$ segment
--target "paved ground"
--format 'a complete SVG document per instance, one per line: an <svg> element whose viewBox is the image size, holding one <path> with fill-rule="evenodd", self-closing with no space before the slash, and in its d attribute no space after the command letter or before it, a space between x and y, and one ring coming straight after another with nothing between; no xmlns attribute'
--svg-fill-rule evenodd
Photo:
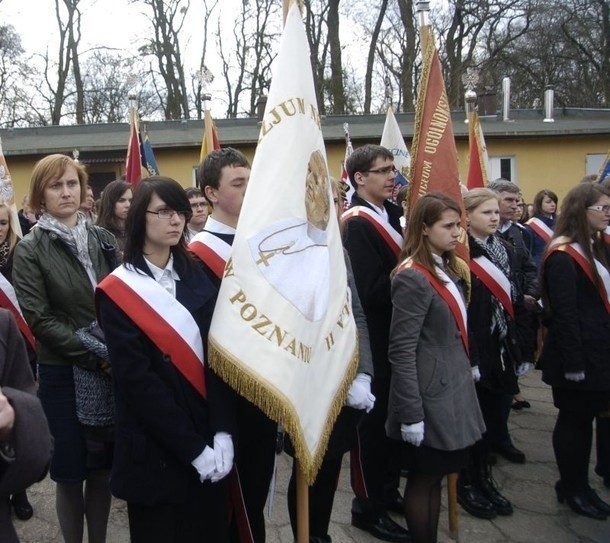
<svg viewBox="0 0 610 543"><path fill-rule="evenodd" d="M570 511L567 506L558 504L554 496L553 485L558 477L551 444L551 437L556 411L552 404L548 387L541 382L539 373L535 372L521 380L524 396L533 404L531 409L512 412L510 421L514 442L527 453L527 463L523 465L510 464L500 458L494 472L498 485L514 505L515 513L510 517L500 517L491 521L477 519L460 510L460 542L465 543L532 543L541 542L564 543L610 543L610 521L597 521L578 516ZM26 522L15 520L22 543L61 543L62 539L55 515L53 484L47 479L31 489L29 493L35 510L35 517ZM330 532L334 543L371 543L379 541L350 525L351 491L349 487L348 464L345 460L335 506ZM278 460L278 478L273 510L269 520L267 542L272 543L293 543L286 506L286 491L289 474L290 459L282 455ZM127 528L126 505L115 499L111 513L108 537L108 543L121 543L129 541ZM445 496L439 529L439 543L449 542ZM610 490L604 488L591 467L591 483L603 499L610 502ZM393 516L398 522L405 523L397 516Z"/></svg>

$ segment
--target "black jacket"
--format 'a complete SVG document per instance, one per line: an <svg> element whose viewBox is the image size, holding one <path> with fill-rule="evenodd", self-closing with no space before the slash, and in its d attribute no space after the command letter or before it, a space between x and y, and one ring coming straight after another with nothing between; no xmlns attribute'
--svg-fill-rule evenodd
<svg viewBox="0 0 610 543"><path fill-rule="evenodd" d="M543 381L555 387L580 390L610 391L610 317L596 287L576 262L565 252L553 252L543 264L543 284L548 300L548 331L539 363L543 369ZM585 372L585 380L578 383L566 380L563 375L567 372L581 372Z"/></svg>
<svg viewBox="0 0 610 543"><path fill-rule="evenodd" d="M115 393L117 424L111 486L114 495L129 502L145 505L155 505L167 503L185 503L188 483L199 476L191 463L204 449L206 445L213 446L213 436L218 431L234 432L232 402L226 386L205 366L208 400L204 400L173 364L113 301L98 288L96 298L100 323L105 333L110 356ZM192 314L200 329L205 351L208 332L217 292L196 264L185 268L175 261L175 269L181 280L176 282L176 298ZM139 269L152 276L143 259L136 264Z"/></svg>
<svg viewBox="0 0 610 543"><path fill-rule="evenodd" d="M390 369L388 359L388 350L389 332L392 314L391 287L390 273L397 266L397 257L378 232L365 218L353 217L344 223L343 240L351 262L356 286L368 324L376 383L385 378L389 384ZM403 213L400 207L386 201L384 205L389 217L389 223L398 233L402 234L399 220ZM373 209L368 203L357 195L353 195L350 207L361 206Z"/></svg>
<svg viewBox="0 0 610 543"><path fill-rule="evenodd" d="M492 295L487 288L475 275L471 273L471 297L467 312L470 343L471 364L479 366L481 375L480 386L499 393L513 394L517 392L517 382L515 372L516 366L521 363L521 355L514 321L505 313L508 327L508 332L504 342L500 342L497 331L490 332L493 312ZM470 255L471 259L486 255L469 235ZM511 247L505 244L509 257L509 261L512 262ZM501 359L501 350L504 346L504 357Z"/></svg>

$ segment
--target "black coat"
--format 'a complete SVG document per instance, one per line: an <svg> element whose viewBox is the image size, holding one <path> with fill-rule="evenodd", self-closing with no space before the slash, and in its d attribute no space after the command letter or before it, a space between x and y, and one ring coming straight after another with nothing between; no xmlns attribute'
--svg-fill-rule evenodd
<svg viewBox="0 0 610 543"><path fill-rule="evenodd" d="M213 447L213 436L218 431L234 432L233 409L227 387L206 367L207 400L203 399L172 363L113 301L98 288L96 298L100 323L105 333L110 356L115 393L117 424L111 486L114 495L127 501L143 505L176 504L185 503L188 484L199 477L191 463L204 449L206 445ZM200 329L206 351L206 341L217 292L197 265L185 268L175 261L175 269L181 280L176 282L176 298L192 314ZM143 259L136 264L139 269L152 276Z"/></svg>
<svg viewBox="0 0 610 543"><path fill-rule="evenodd" d="M344 245L351 261L355 282L362 306L367 319L375 374L375 382L386 381L389 387L390 368L388 360L388 352L389 332L392 314L391 287L390 273L397 266L397 257L380 235L374 226L362 217L353 217L344 223L343 235ZM402 234L399 220L403 213L400 207L386 201L384 206L388 214L390 224L398 233ZM367 202L355 194L351 202L351 207L362 206L373 209Z"/></svg>
<svg viewBox="0 0 610 543"><path fill-rule="evenodd" d="M548 330L539 363L543 369L543 381L554 387L578 390L610 391L610 317L596 287L576 262L566 253L557 251L551 254L543 264L543 287L547 296ZM585 380L578 383L566 380L564 376L565 372L581 372L585 372Z"/></svg>
<svg viewBox="0 0 610 543"><path fill-rule="evenodd" d="M498 393L513 394L518 392L515 368L521 361L521 355L518 343L515 324L505 312L508 326L508 333L502 345L496 329L492 334L490 328L493 312L492 301L493 297L487 287L471 272L471 299L467 308L471 363L480 367L481 379L477 385ZM469 235L470 255L471 259L481 256L487 256ZM505 244L509 257L509 261L512 262L511 247ZM505 355L502 361L500 350L504 345Z"/></svg>

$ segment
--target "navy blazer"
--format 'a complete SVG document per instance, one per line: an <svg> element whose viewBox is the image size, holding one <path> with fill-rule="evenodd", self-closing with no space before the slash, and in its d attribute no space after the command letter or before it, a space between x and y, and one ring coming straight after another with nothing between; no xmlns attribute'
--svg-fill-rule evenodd
<svg viewBox="0 0 610 543"><path fill-rule="evenodd" d="M205 366L207 400L203 399L172 363L116 304L98 288L96 297L99 319L105 334L111 362L117 414L115 446L111 483L112 494L129 502L145 505L156 505L166 503L180 504L185 502L189 483L199 476L191 463L204 449L206 445L213 446L213 436L218 431L234 432L232 400L226 385ZM199 326L204 343L204 353L217 291L196 264L186 267L175 259L174 267L180 278L176 283L176 299L188 309ZM137 264L138 269L153 276L143 258Z"/></svg>

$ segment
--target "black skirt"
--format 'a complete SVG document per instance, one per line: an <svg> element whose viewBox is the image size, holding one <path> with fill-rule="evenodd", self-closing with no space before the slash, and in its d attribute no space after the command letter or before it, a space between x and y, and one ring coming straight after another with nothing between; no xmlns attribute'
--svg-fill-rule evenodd
<svg viewBox="0 0 610 543"><path fill-rule="evenodd" d="M437 449L423 445L417 447L408 443L401 442L402 448L401 454L409 471L423 475L444 475L459 472L461 468L465 466L468 460L469 448L455 450L449 451Z"/></svg>

